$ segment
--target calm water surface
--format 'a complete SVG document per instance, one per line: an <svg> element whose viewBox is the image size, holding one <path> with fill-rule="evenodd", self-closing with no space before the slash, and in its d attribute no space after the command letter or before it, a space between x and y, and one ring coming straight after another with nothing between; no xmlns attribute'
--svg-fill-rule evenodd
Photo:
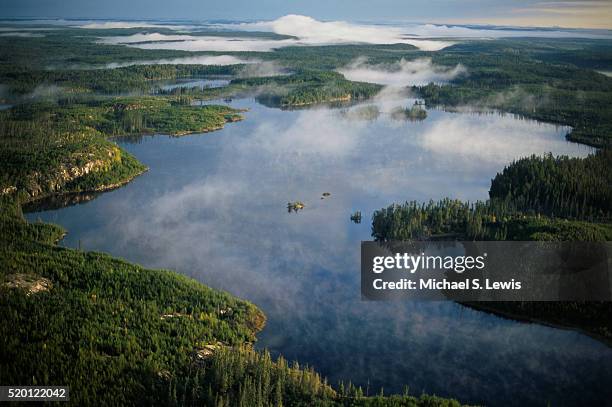
<svg viewBox="0 0 612 407"><path fill-rule="evenodd" d="M88 203L57 210L28 214L28 218L59 223L69 229L64 245L109 252L149 267L171 268L258 304L269 318L257 346L313 366L335 384L341 379L362 385L371 395L383 386L386 393L402 391L403 385L408 385L412 394L424 392L456 397L464 402L494 405L546 405L607 404L612 398L612 349L576 332L505 320L449 302L403 302L377 303L360 301L359 243L370 238L370 219L372 211L398 201L439 199L447 196L467 200L486 199L492 176L517 157L548 152L583 157L592 150L563 140L568 129L507 116L450 113L432 110L424 122L394 121L387 113L400 102L392 100L377 101L382 114L374 120L362 120L359 108L286 111L265 107L248 98L234 101L232 106L250 109L244 122L229 124L219 132L175 138L162 135L119 143L151 168L149 172L122 188L102 195ZM298 213L287 213L287 201L302 200L307 207ZM355 209L363 212L363 224L350 223L349 216ZM321 200L323 192L330 192L332 196Z"/></svg>

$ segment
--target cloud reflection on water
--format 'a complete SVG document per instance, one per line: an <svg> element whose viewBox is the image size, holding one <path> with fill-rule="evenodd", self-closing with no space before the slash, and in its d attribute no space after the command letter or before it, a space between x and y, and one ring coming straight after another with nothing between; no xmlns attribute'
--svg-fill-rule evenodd
<svg viewBox="0 0 612 407"><path fill-rule="evenodd" d="M319 108L297 111L277 111L244 99L233 102L236 107L250 107L246 120L214 133L177 139L162 137L146 138L139 144L124 145L152 169L131 184L83 205L35 215L65 225L70 232L67 243L75 245L78 238L86 249L104 250L151 267L171 268L248 299L261 306L268 316L268 326L260 335L260 345L317 367L334 383L341 378L365 385L369 379L372 393L384 385L386 392L401 391L402 384L410 384L413 394L423 390L473 403L499 401L515 405L544 400L569 403L603 394L600 385L612 377L612 352L606 347L576 333L502 320L449 302L411 303L404 302L380 303L359 301L359 240L368 240L370 211L406 199L426 200L449 196L472 200L486 198L490 180L506 163L525 154L549 152L584 156L591 150L563 140L566 129L496 114L482 115L431 111L424 123L400 122L389 118L389 107L399 104L411 105L412 100L384 98L375 101L381 113L376 120L353 120L341 110ZM307 208L296 214L285 211L289 200L304 200ZM349 223L349 213L358 209L364 211L364 224ZM320 199L322 192L332 192L329 198Z"/></svg>

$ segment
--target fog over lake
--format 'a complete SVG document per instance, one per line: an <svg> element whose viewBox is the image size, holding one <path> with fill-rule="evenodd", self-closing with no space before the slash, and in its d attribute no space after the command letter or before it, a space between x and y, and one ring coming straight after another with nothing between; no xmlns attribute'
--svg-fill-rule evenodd
<svg viewBox="0 0 612 407"><path fill-rule="evenodd" d="M106 44L120 44L143 49L167 49L187 51L206 51L229 52L241 51L264 52L283 47L344 44L404 44L411 45L423 51L439 51L460 42L472 39L494 39L518 37L559 38L593 38L608 39L612 37L612 33L608 30L570 29L558 28L533 28L502 26L455 25L412 23L361 23L346 21L323 21L304 15L288 14L272 20L251 21L199 22L176 25L160 22L111 21L101 22L74 21L65 23L82 29L86 32L90 29L113 29L124 28L140 29L144 31L127 35L112 35L99 37L99 42ZM210 35L210 30L222 30L233 33L231 36L222 36ZM276 33L279 37L270 36L263 38L251 36L252 32Z"/></svg>
<svg viewBox="0 0 612 407"><path fill-rule="evenodd" d="M350 107L285 111L263 106L249 98L231 101L233 107L250 109L242 122L228 124L222 131L182 137L150 136L118 142L151 169L126 186L87 203L62 209L28 214L27 218L59 223L69 230L63 245L107 252L150 267L172 269L256 303L269 318L256 346L315 367L335 385L341 379L361 385L373 395L383 386L386 393L401 392L405 383L413 394L428 393L459 398L462 402L495 405L546 405L604 404L612 398L612 349L580 333L506 320L449 302L362 302L360 296L360 240L370 240L370 218L374 210L405 200L425 201L447 197L473 201L487 199L491 178L513 160L527 155L548 153L586 156L593 149L564 141L568 128L498 114L453 113L430 109L424 122L394 120L390 113L396 106L411 106L414 100L389 97ZM297 213L287 213L287 201L304 201L305 209ZM363 223L353 224L348 217L359 209L363 215ZM321 199L325 191L332 195Z"/></svg>

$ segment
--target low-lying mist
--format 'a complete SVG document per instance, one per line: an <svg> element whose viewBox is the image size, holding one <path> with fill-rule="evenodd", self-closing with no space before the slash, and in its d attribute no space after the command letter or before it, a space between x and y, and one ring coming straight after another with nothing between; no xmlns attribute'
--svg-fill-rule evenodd
<svg viewBox="0 0 612 407"><path fill-rule="evenodd" d="M0 37L11 37L30 38L40 38L45 37L45 35L40 33L25 32L19 31L21 32L4 32L0 33Z"/></svg>
<svg viewBox="0 0 612 407"><path fill-rule="evenodd" d="M138 21L105 21L101 22L90 22L75 26L77 27L87 29L120 29L143 28L162 28L174 30L188 30L198 27L194 25L187 25L165 24L152 22Z"/></svg>
<svg viewBox="0 0 612 407"><path fill-rule="evenodd" d="M265 52L277 48L289 46L302 46L344 44L408 44L425 51L436 51L454 44L456 42L445 40L435 40L410 36L402 29L397 27L356 24L342 21L322 22L307 16L295 15L288 15L272 21L252 23L218 24L211 26L223 29L229 29L241 31L269 31L292 38L275 39L277 40L252 37L247 34L240 36L206 36L183 34L165 34L153 32L119 36L101 37L100 42L108 44L123 44L144 49L169 49L191 51L211 51L230 52L244 51Z"/></svg>
<svg viewBox="0 0 612 407"><path fill-rule="evenodd" d="M461 75L467 75L467 70L463 65L459 64L453 67L442 66L433 64L430 58L422 58L411 60L402 59L394 63L388 64L369 64L366 58L359 58L349 65L338 70L341 73L349 80L374 83L396 87L400 87L416 85L425 85L429 83L442 83L447 82Z"/></svg>
<svg viewBox="0 0 612 407"><path fill-rule="evenodd" d="M192 51L238 52L242 51L261 52L268 52L280 47L346 44L404 44L411 45L423 51L435 52L460 42L472 39L493 39L511 37L537 37L550 38L571 37L594 38L611 38L610 33L602 30L577 30L563 29L553 30L531 29L514 29L510 27L483 27L435 24L399 24L392 25L360 24L344 21L320 21L308 16L289 14L274 20L244 23L205 23L189 25L174 25L149 22L90 22L79 26L85 29L98 29L143 28L149 31L128 35L101 37L100 42L108 44L120 44L145 49L164 49ZM228 36L202 35L202 28L233 32ZM249 32L270 32L284 36L277 39L250 35Z"/></svg>
<svg viewBox="0 0 612 407"><path fill-rule="evenodd" d="M559 38L581 38L608 39L612 38L612 34L609 30L601 29L577 29L557 27L553 29L547 28L486 25L438 24L424 23L400 23L379 25L375 24L359 24L342 21L318 21L310 17L302 15L286 15L275 20L250 23L238 23L216 24L216 26L233 30L258 31L271 31L279 34L292 35L298 37L309 37L323 41L340 38L365 43L376 43L385 44L389 41L411 44L423 50L430 51L438 50L463 40L470 39L490 39L520 37ZM397 41L398 38L408 41Z"/></svg>
<svg viewBox="0 0 612 407"><path fill-rule="evenodd" d="M158 49L166 49L188 51L242 52L240 51L267 52L276 48L293 45L300 45L293 39L285 39L277 40L256 38L246 35L242 37L236 36L229 37L221 36L197 36L182 34L173 35L157 33L140 33L124 36L115 36L101 37L99 42L104 44L121 45L128 45L136 48L153 50Z"/></svg>
<svg viewBox="0 0 612 407"><path fill-rule="evenodd" d="M103 66L105 68L116 68L137 65L157 65L161 64L180 65L189 65L193 64L210 65L226 65L249 64L254 64L262 62L256 59L245 59L230 55L199 55L197 56L157 59L155 60L140 60L116 63L109 63Z"/></svg>

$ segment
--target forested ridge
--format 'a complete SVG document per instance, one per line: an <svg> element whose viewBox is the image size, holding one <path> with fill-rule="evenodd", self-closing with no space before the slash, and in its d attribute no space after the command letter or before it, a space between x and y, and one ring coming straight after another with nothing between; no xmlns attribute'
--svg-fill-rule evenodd
<svg viewBox="0 0 612 407"><path fill-rule="evenodd" d="M181 98L151 97L116 97L112 98L92 98L76 101L58 101L21 104L5 111L0 111L0 190L3 195L24 194L29 198L36 198L53 193L92 191L117 186L142 173L146 168L133 157L114 143L108 140L110 136L157 133L180 135L196 132L207 132L221 128L228 122L242 119L238 111L229 107L216 105L192 106Z"/></svg>
<svg viewBox="0 0 612 407"><path fill-rule="evenodd" d="M540 157L536 156L520 159L504 168L492 181L489 200L485 202L464 202L447 198L438 202L418 203L414 201L392 205L374 212L372 220L372 236L378 241L439 239L444 240L591 241L612 241L612 224L610 218L612 186L610 171L612 164L612 153L608 150L601 150L585 158L554 157L550 155ZM512 317L579 329L607 343L612 343L612 306L608 303L555 302L548 303L531 302L467 303L471 307Z"/></svg>
<svg viewBox="0 0 612 407"><path fill-rule="evenodd" d="M586 159L570 158L566 156L554 157L550 154L540 157L534 156L520 159L508 166L491 181L490 199L510 201L517 210L539 213L550 216L583 220L610 221L612 214L612 162L612 149L599 150L595 155Z"/></svg>

